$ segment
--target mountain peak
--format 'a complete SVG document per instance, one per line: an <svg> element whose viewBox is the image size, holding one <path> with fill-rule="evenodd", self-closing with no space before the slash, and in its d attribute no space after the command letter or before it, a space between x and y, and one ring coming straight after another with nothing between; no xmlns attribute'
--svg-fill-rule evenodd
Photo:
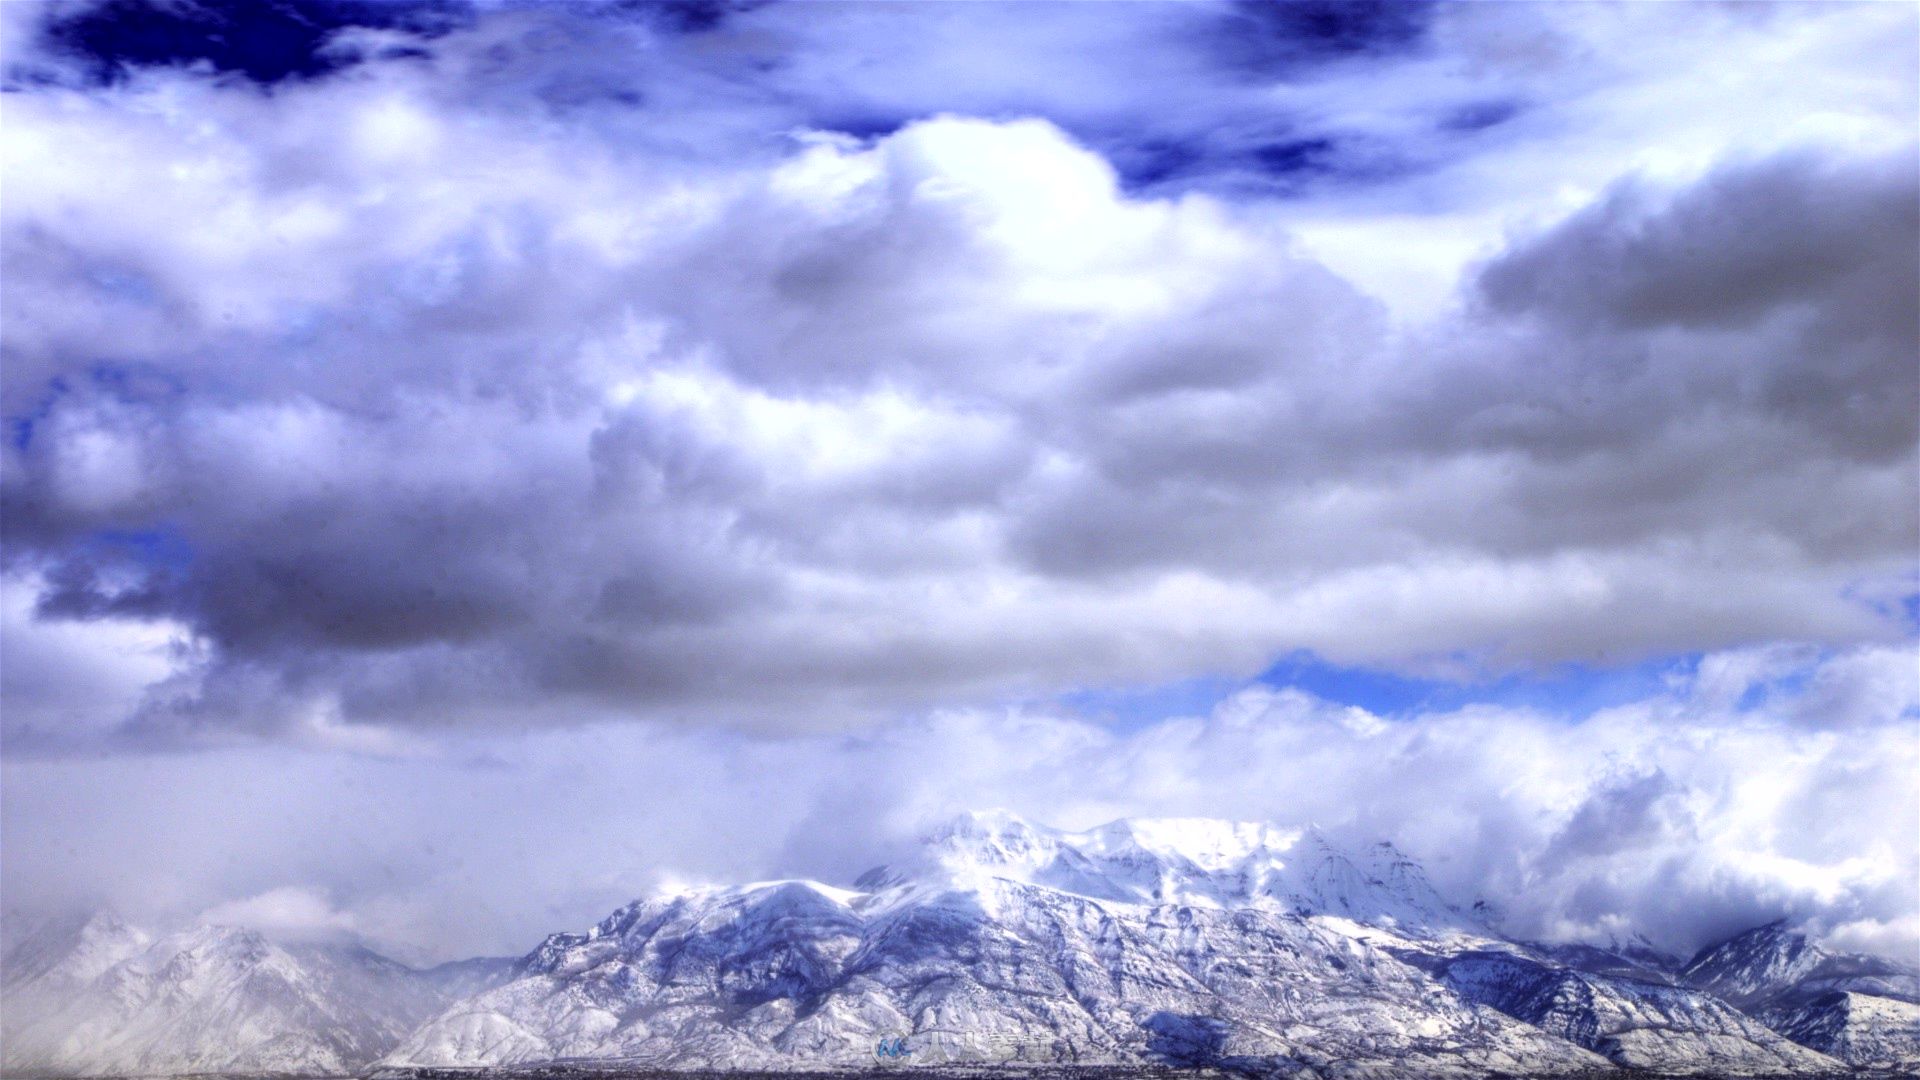
<svg viewBox="0 0 1920 1080"><path fill-rule="evenodd" d="M1803 934L1793 931L1784 918L1747 930L1700 951L1679 973L1691 985L1702 987L1738 1004L1758 1000L1802 979L1825 961L1828 955Z"/></svg>
<svg viewBox="0 0 1920 1080"><path fill-rule="evenodd" d="M1764 952L1786 951L1796 953L1815 948L1807 937L1793 930L1788 919L1783 917L1742 931L1702 948L1688 961L1683 970L1689 971L1715 964L1723 965L1739 957L1752 957Z"/></svg>
<svg viewBox="0 0 1920 1080"><path fill-rule="evenodd" d="M1319 836L1314 829L1282 829L1265 822L1192 817L1125 817L1076 833L1036 824L1004 808L965 812L948 819L923 834L923 841L932 847L1018 855L1065 845L1082 851L1132 848L1185 858L1200 866L1221 865L1239 860L1259 849L1283 851L1307 835Z"/></svg>
<svg viewBox="0 0 1920 1080"><path fill-rule="evenodd" d="M1749 929L1699 952L1679 973L1689 985L1706 989L1740 1006L1772 1000L1788 990L1816 987L1832 990L1868 988L1871 993L1885 994L1911 1001L1920 1001L1920 968L1876 957L1835 952L1824 948L1783 919Z"/></svg>
<svg viewBox="0 0 1920 1080"><path fill-rule="evenodd" d="M877 868L861 877L858 886L875 892L930 880L967 891L991 890L997 881L1037 886L1107 902L1149 905L1171 904L1226 909L1251 907L1343 917L1367 924L1392 926L1417 935L1459 929L1486 930L1474 916L1463 913L1439 897L1418 864L1388 842L1347 850L1313 826L1284 827L1267 822L1188 817L1125 817L1076 833L1036 824L1003 809L960 814L925 833L923 851L906 864Z"/></svg>
<svg viewBox="0 0 1920 1080"><path fill-rule="evenodd" d="M1100 846L1115 847L1126 845L1165 856L1178 856L1207 871L1231 868L1261 855L1279 856L1310 836L1319 839L1315 830L1282 829L1267 823L1188 817L1122 818L1077 835Z"/></svg>
<svg viewBox="0 0 1920 1080"><path fill-rule="evenodd" d="M946 818L928 831L927 836L933 838L949 835L982 835L1011 830L1029 829L1033 826L1022 816L1006 808L985 808L960 811Z"/></svg>

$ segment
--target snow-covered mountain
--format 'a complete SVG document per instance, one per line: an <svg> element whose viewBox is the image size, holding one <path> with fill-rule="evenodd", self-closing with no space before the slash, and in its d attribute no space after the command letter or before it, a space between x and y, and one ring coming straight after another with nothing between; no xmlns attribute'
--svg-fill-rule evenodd
<svg viewBox="0 0 1920 1080"><path fill-rule="evenodd" d="M632 903L584 933L555 935L518 963L511 981L447 1008L385 1058L385 1067L508 1066L567 1059L688 1068L815 1069L871 1065L877 1048L951 1062L1208 1065L1258 1073L1315 1070L1323 1076L1569 1074L1623 1067L1718 1075L1812 1074L1846 1069L1846 1062L1787 1036L1678 975L1681 964L1638 943L1625 949L1542 948L1504 940L1472 910L1447 903L1415 862L1385 844L1346 851L1314 831L1204 820L1127 820L1077 834L1051 830L1003 813L970 814L933 831L914 857L863 874L852 890L793 880L683 893ZM1853 1043L1821 1035L1825 1046L1846 1059Z"/></svg>
<svg viewBox="0 0 1920 1080"><path fill-rule="evenodd" d="M1624 1070L1708 1076L1826 1075L1856 1066L1910 1073L1920 1068L1920 972L1885 960L1827 952L1780 924L1753 929L1682 963L1637 938L1608 945L1536 945L1503 938L1481 907L1450 904L1413 860L1386 844L1347 849L1314 830L1194 819L1125 820L1082 832L1060 832L999 812L966 815L931 831L911 856L867 872L850 889L797 880L692 890L631 903L583 933L555 934L518 961L474 960L417 971L360 948L276 945L245 929L210 927L154 936L107 916L45 928L10 947L0 988L0 1071L17 1074L142 1075L219 1071L312 1074L569 1063L633 1067L811 1070L872 1066L877 1051L921 1063L1202 1066L1236 1075L1403 1076L1582 1076Z"/></svg>
<svg viewBox="0 0 1920 1080"><path fill-rule="evenodd" d="M279 946L246 929L207 925L157 938L110 915L97 915L81 923L46 926L8 951L0 995L0 1067L9 1075L163 1075L205 1072L345 1073L379 1057L449 1001L486 987L488 962L470 962L456 970L419 972L363 948L351 946ZM494 979L504 974L504 962L490 962Z"/></svg>
<svg viewBox="0 0 1920 1080"><path fill-rule="evenodd" d="M1747 931L1702 951L1680 971L1681 979L1738 1005L1796 1041L1856 1065L1910 1068L1920 1064L1920 970L1875 957L1827 951L1778 922Z"/></svg>
<svg viewBox="0 0 1920 1080"><path fill-rule="evenodd" d="M1854 992L1920 1002L1920 971L1876 957L1830 952L1788 928L1784 922L1776 922L1744 932L1701 951L1678 974L1686 982L1742 1006L1778 1001L1784 997L1812 997L1835 991Z"/></svg>
<svg viewBox="0 0 1920 1080"><path fill-rule="evenodd" d="M584 934L555 935L522 962L514 981L450 1008L386 1058L389 1066L508 1065L568 1058L617 1059L674 1067L809 1068L870 1065L879 1040L904 1037L924 1055L1013 1063L1236 1063L1366 1070L1570 1072L1606 1064L1588 1051L1452 994L1383 946L1471 939L1471 918L1444 905L1415 864L1387 848L1347 855L1314 834L1211 821L1125 821L1080 834L1055 832L1004 814L969 815L933 833L918 860L864 874L854 891L794 880L683 894L631 904Z"/></svg>

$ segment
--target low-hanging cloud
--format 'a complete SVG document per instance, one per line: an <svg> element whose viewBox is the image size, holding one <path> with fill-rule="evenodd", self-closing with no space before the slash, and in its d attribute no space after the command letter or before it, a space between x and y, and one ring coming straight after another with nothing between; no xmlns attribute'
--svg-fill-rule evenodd
<svg viewBox="0 0 1920 1080"><path fill-rule="evenodd" d="M372 756L268 746L134 759L22 759L5 764L10 905L33 910L110 904L139 919L211 918L254 922L290 937L362 934L384 947L422 958L518 951L657 888L803 875L845 885L870 866L897 856L921 830L960 810L1001 806L1062 827L1087 827L1122 815L1203 815L1319 826L1356 845L1389 838L1419 859L1456 902L1490 901L1515 937L1612 941L1642 933L1679 954L1772 918L1791 918L1843 946L1908 956L1919 943L1920 823L1910 811L1920 686L1906 649L1877 647L1835 652L1765 649L1710 655L1647 695L1573 721L1547 711L1486 705L1385 716L1287 689L1247 687L1206 714L1160 721L1127 733L1071 715L1025 710L949 710L861 735L816 734L746 741L676 724L610 725L442 741L428 756Z"/></svg>

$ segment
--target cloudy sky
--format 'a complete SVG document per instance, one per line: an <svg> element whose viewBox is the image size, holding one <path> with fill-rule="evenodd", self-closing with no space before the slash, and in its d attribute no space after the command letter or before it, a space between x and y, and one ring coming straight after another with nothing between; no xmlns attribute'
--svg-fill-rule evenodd
<svg viewBox="0 0 1920 1080"><path fill-rule="evenodd" d="M999 805L1068 828L1135 813L1258 817L1399 842L1457 897L1501 904L1516 935L1599 940L1640 931L1675 952L1782 915L1855 949L1920 949L1920 341L1919 9L1907 4L534 4L66 2L0 4L5 76L0 493L0 886L11 918L106 905L138 920L238 920L285 935L358 936L413 960L519 950L655 888L796 874L843 882L956 809Z"/></svg>

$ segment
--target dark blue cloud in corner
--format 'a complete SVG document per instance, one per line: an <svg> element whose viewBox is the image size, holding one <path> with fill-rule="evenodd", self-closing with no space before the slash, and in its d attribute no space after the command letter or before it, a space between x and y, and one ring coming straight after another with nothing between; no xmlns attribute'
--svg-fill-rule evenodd
<svg viewBox="0 0 1920 1080"><path fill-rule="evenodd" d="M452 0L205 0L168 4L154 0L111 0L102 4L72 9L55 9L41 30L48 52L77 59L89 78L100 83L119 82L140 68L206 65L221 73L241 76L263 85L324 76L361 59L326 49L335 33L357 27L406 30L429 38L471 21L472 6Z"/></svg>
<svg viewBox="0 0 1920 1080"><path fill-rule="evenodd" d="M1240 0L1214 29L1217 52L1224 62L1257 74L1278 74L1297 67L1353 57L1411 52L1421 48L1427 43L1436 4L1420 0Z"/></svg>
<svg viewBox="0 0 1920 1080"><path fill-rule="evenodd" d="M603 9L580 4L575 9L584 14L593 14L602 10L638 20L659 31L676 34L700 34L718 29L734 15L751 11L769 4L773 0L618 0Z"/></svg>

